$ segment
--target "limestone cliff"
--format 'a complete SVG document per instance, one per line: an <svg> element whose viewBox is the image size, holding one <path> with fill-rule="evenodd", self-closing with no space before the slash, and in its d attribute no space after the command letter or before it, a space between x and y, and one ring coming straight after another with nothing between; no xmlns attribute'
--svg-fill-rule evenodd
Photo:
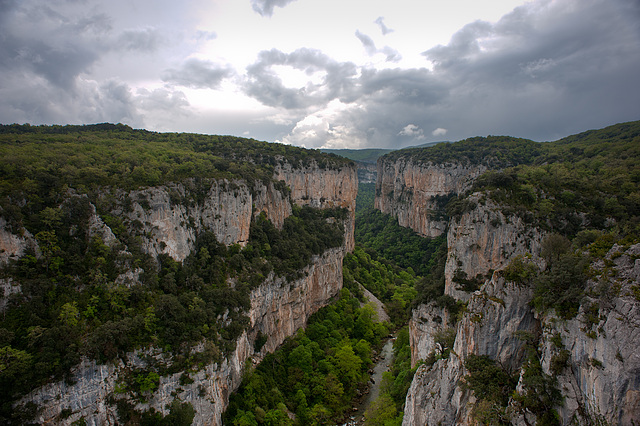
<svg viewBox="0 0 640 426"><path fill-rule="evenodd" d="M483 165L469 166L453 163L440 164L426 163L415 163L409 159L401 158L396 161L388 161L382 157L378 160L375 207L384 213L390 214L397 218L400 225L411 228L418 233L427 237L436 237L446 232L447 221L443 216L442 211L448 197L462 193L469 188L474 178L487 169Z"/></svg>
<svg viewBox="0 0 640 426"><path fill-rule="evenodd" d="M447 235L447 256L445 268L445 294L459 301L462 307L456 319L446 310L431 303L418 306L413 312L409 327L413 366L419 365L406 399L403 425L476 425L475 408L480 402L464 382L469 373L465 364L470 355L485 355L520 381L513 392L523 395L526 390L524 377L532 362L541 364L541 372L560 392L562 401L555 405L561 424L631 424L640 422L640 357L636 355L640 334L640 305L637 293L640 283L639 244L626 248L614 246L605 258L591 265L584 298L577 315L570 319L558 318L552 310L537 312L532 303L534 296L531 284L508 282L503 271L515 257L522 256L538 270L544 270L547 262L541 256L543 241L549 232L550 222L527 220L492 199L486 192L466 193L461 208L450 218L437 214L443 212L443 196L461 194L471 188L474 181L486 168L479 166L414 164L411 158L401 156L394 161L379 160L375 207L398 218L399 223L425 236ZM512 398L503 411L514 425L536 424L536 416L525 410L517 398ZM449 344L446 338L454 333L456 338Z"/></svg>
<svg viewBox="0 0 640 426"><path fill-rule="evenodd" d="M166 415L168 411L168 406L176 397L192 404L196 412L193 425L219 425L230 394L239 386L247 360L257 364L268 352L273 351L288 337L305 324L310 315L326 304L342 287L342 259L345 253L344 248L330 250L314 259L312 264L305 269L303 278L292 283L272 275L267 281L251 293L250 326L238 340L234 352L221 362L207 365L195 372L183 372L161 377L157 389L145 396L146 403L137 403L136 408L144 410L152 407ZM20 403L32 402L41 407L36 421L40 423L59 422L61 410L68 409L73 413L60 424L66 424L84 418L90 426L118 424L116 407L108 403L109 396L114 394L120 378L128 369L135 368L142 369L146 368L145 356L162 357L162 351L155 349L128 354L126 360L113 364L100 365L86 359L74 370L70 385L64 381L49 384L26 396ZM258 331L269 337L259 352L255 352L254 343ZM189 374L191 383L186 383L180 379L185 374Z"/></svg>
<svg viewBox="0 0 640 426"><path fill-rule="evenodd" d="M375 163L361 162L357 162L358 179L359 183L377 183L377 166Z"/></svg>
<svg viewBox="0 0 640 426"><path fill-rule="evenodd" d="M334 207L346 208L350 212L349 219L345 225L345 246L348 251L352 251L355 245L354 239L355 219L355 202L358 186L357 171L355 165L345 167L341 169L322 169L315 163L300 170L288 163L277 165L274 175L276 179L284 181L291 190L291 199L295 204L321 208Z"/></svg>
<svg viewBox="0 0 640 426"><path fill-rule="evenodd" d="M258 181L252 189L245 181L214 180L209 187L205 189L206 193L201 201L193 200L198 191L183 183L144 189L118 194L120 199L126 198L132 201L128 209L120 208L114 213L143 225L147 231L142 237L145 251L154 256L164 252L179 261L184 260L194 247L196 236L205 229L213 232L219 241L226 245L238 244L243 245L248 241L250 225L254 214L265 212L268 218L278 227L282 227L283 222L291 213L291 205L285 194L275 189L272 182L267 186Z"/></svg>
<svg viewBox="0 0 640 426"><path fill-rule="evenodd" d="M486 355L506 370L521 376L526 369L524 340L518 332L525 332L536 337L538 358L545 375L555 377L564 402L556 407L563 424L595 424L629 424L640 419L640 359L634 350L640 342L640 306L634 294L640 283L640 263L637 259L640 244L625 250L615 245L605 259L591 266L596 276L587 283L588 299L582 303L578 315L570 320L557 318L552 311L544 314L535 311L531 304L533 293L528 286L505 281L500 271L518 254L529 253L533 263L544 266L544 261L536 257L540 252L541 231L529 230L515 217L505 218L489 201L453 221L449 233L449 255L447 265L448 294L466 301L466 307L455 328L456 337L448 358L428 357L442 349L436 345L437 336L446 326L446 311L431 305L423 305L414 311L410 326L413 365L421 359L431 359L432 365L423 365L417 371L406 399L404 425L445 424L474 424L472 410L476 402L475 395L462 385L467 374L465 362L469 354ZM454 268L479 277L480 289L474 292L452 291ZM536 419L530 413L525 420L518 404L512 401L507 409L514 425L534 424Z"/></svg>
<svg viewBox="0 0 640 426"><path fill-rule="evenodd" d="M487 355L512 371L519 369L524 356L523 343L517 336L518 331L536 332L539 326L528 303L531 298L531 290L507 283L496 274L480 290L471 295L465 312L455 328L456 336L447 358L437 360L432 366L422 365L417 371L407 397L403 425L446 424L475 424L470 417L473 400L472 393L460 385L467 372L463 364L469 354ZM429 328L416 326L416 315L415 311L411 326L412 332L412 345L421 348L417 351L412 351L412 365L419 361L413 357L426 359L430 352L437 350L433 337L440 331L440 327ZM438 309L432 306L421 305L416 312L430 312Z"/></svg>
<svg viewBox="0 0 640 426"><path fill-rule="evenodd" d="M461 291L461 281L468 280L474 281L480 286L493 271L503 269L513 257L520 254L540 252L540 243L544 234L537 229L526 225L520 217L515 215L506 216L496 203L477 194L473 194L467 198L470 203L476 207L451 220L447 235L448 250L445 271L445 293L461 300L468 300L470 292Z"/></svg>
<svg viewBox="0 0 640 426"><path fill-rule="evenodd" d="M183 261L194 249L197 235L203 231L212 231L218 240L228 246L246 243L253 218L263 212L276 227L281 228L296 204L319 208L342 207L348 210L343 245L313 257L310 264L299 273L302 278L291 281L271 273L250 294L250 307L246 313L249 325L235 343L235 349L220 361L203 366L193 371L185 371L161 377L156 389L145 394L143 402L117 387L126 374L147 368L149 357L170 362L162 350L154 347L131 353L114 363L100 364L86 358L74 369L69 380L48 384L33 391L16 405L35 403L38 408L36 421L43 423L69 424L82 418L90 425L117 424L116 400L122 399L134 404L135 408L142 411L152 408L166 415L170 404L175 398L192 404L196 413L194 425L219 425L230 395L239 385L247 362L258 362L306 323L308 318L337 294L342 285L342 260L347 251L352 250L357 180L355 166L346 166L340 169L323 169L315 165L300 169L283 162L276 170L273 183L258 182L251 184L239 179L231 180L186 181L130 191L106 190L99 202L137 238L143 251L155 258L161 254L167 254L177 261ZM106 245L117 247L121 252L123 272L116 280L116 284L140 283L141 268L127 264L127 247L122 246L97 212L94 204L89 204L86 229L89 236L95 236ZM7 259L21 256L30 245L38 245L28 232L18 236L2 225L0 243ZM3 308L9 295L20 291L20 283L3 279ZM253 345L257 339L265 339L259 348ZM198 350L207 350L206 340ZM82 196L67 194L68 199Z"/></svg>

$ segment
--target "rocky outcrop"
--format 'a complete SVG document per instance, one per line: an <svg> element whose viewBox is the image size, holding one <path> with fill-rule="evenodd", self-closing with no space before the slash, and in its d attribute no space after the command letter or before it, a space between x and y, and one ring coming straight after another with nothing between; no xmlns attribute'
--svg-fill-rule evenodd
<svg viewBox="0 0 640 426"><path fill-rule="evenodd" d="M558 378L558 385L564 396L564 404L557 409L565 425L576 419L581 424L610 424L629 425L640 421L640 322L640 302L636 293L640 287L640 243L625 251L621 246L614 246L604 261L593 265L592 270L602 273L589 283L590 295L582 305L578 316L570 320L562 320L552 315L539 316L545 330L541 345L541 364L547 374L552 374L552 366L563 350L568 351L569 358Z"/></svg>
<svg viewBox="0 0 640 426"><path fill-rule="evenodd" d="M291 213L292 207L285 194L275 189L272 182L267 186L258 182L253 189L246 182L239 180L213 180L207 188L190 188L183 183L143 189L124 194L118 194L120 198L127 197L131 202L130 208L117 212L131 221L144 227L146 232L141 235L144 250L154 256L164 252L179 261L184 260L194 247L196 237L201 231L206 230L213 232L218 240L225 245L237 244L244 245L248 240L251 221L254 215L264 211L276 227L282 227L283 222ZM198 191L206 191L206 195L197 201Z"/></svg>
<svg viewBox="0 0 640 426"><path fill-rule="evenodd" d="M421 304L412 311L412 317L409 322L409 334L411 354L411 362L412 368L416 366L419 361L427 359L432 352L442 349L436 347L436 335L443 332L449 328L451 319L448 311L433 304Z"/></svg>
<svg viewBox="0 0 640 426"><path fill-rule="evenodd" d="M9 230L6 220L0 216L0 266L7 263L10 260L16 260L22 256L28 248L35 248L35 241L32 235L27 230L23 229L21 235L17 235Z"/></svg>
<svg viewBox="0 0 640 426"><path fill-rule="evenodd" d="M613 247L606 260L592 265L591 270L602 273L587 284L588 299L583 302L577 317L564 321L551 313L537 314L531 305L532 289L506 281L498 271L476 291L469 295L464 313L456 326L456 337L449 357L418 368L406 400L404 425L445 424L474 424L472 409L476 401L472 393L461 386L467 373L463 363L470 354L487 355L505 369L522 378L525 350L522 331L537 338L539 358L544 374L557 378L557 386L563 397L563 403L556 408L563 424L627 424L640 420L640 357L636 354L640 341L640 306L636 292L640 285L640 244L625 251L620 247ZM442 330L438 308L422 305L415 311L410 325L413 357L424 359L435 349L434 336ZM522 417L514 403L508 408L514 425L535 424L535 416Z"/></svg>
<svg viewBox="0 0 640 426"><path fill-rule="evenodd" d="M473 293L468 301L466 311L456 326L456 336L448 358L438 360L431 366L423 365L417 370L407 397L403 425L448 424L474 424L471 418L471 406L474 401L472 393L460 385L467 372L463 364L469 354L486 355L497 361L510 371L516 371L521 367L524 354L524 343L518 336L517 332L522 331L536 333L539 326L528 303L531 299L531 290L507 283L497 273L485 283L482 289ZM436 328L427 327L434 322L427 319L440 312L433 306L422 305L414 313L410 327L412 338L412 366L419 360L413 357L427 358L429 352L436 350L434 337L445 328L438 320Z"/></svg>
<svg viewBox="0 0 640 426"><path fill-rule="evenodd" d="M349 219L345 225L345 246L348 251L352 251L355 245L354 237L355 223L355 203L358 187L357 173L355 165L346 166L340 169L321 168L315 163L302 169L297 169L288 163L277 165L274 174L275 178L283 181L291 190L291 200L298 205L307 205L320 208L332 208L336 207L345 208L349 211Z"/></svg>
<svg viewBox="0 0 640 426"><path fill-rule="evenodd" d="M481 199L481 195L475 193L469 197L469 201L474 208L451 221L447 236L448 249L445 270L445 293L461 300L466 300L470 297L468 292L460 290L462 280L474 280L480 285L488 278L493 271L503 269L513 257L528 253L539 254L540 246L544 234L532 226L525 224L519 216L515 215L506 216L498 205L488 199Z"/></svg>
<svg viewBox="0 0 640 426"><path fill-rule="evenodd" d="M381 157L378 161L375 207L384 213L389 214L397 218L401 226L408 227L426 237L435 237L443 234L446 230L447 222L443 215L443 209L447 199L452 195L459 194L469 189L474 179L486 170L486 166L465 166L453 163L439 164L428 163L422 164L412 162L403 158L390 162Z"/></svg>
<svg viewBox="0 0 640 426"><path fill-rule="evenodd" d="M460 388L459 382L463 374L463 364L458 357L453 354L449 358L439 360L431 368L423 365L418 368L415 374L406 398L403 422L403 426L418 425L467 425L470 412L468 404L469 393Z"/></svg>

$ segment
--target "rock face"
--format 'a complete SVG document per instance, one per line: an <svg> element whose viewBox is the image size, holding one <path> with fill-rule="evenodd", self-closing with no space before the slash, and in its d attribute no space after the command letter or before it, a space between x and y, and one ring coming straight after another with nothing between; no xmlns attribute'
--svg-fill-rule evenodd
<svg viewBox="0 0 640 426"><path fill-rule="evenodd" d="M361 162L357 162L357 167L358 179L359 183L377 183L377 166L375 163Z"/></svg>
<svg viewBox="0 0 640 426"><path fill-rule="evenodd" d="M563 405L555 407L563 424L640 424L640 357L637 350L640 340L640 303L637 296L640 283L639 244L629 248L613 247L605 261L591 265L592 276L584 293L588 295L576 317L569 320L560 319L551 313L537 313L531 305L533 295L530 287L505 281L501 271L518 255L525 255L538 267L544 267L545 261L540 258L541 245L545 232L526 223L516 215L507 216L501 206L479 194L467 196L467 209L447 222L437 218L438 197L467 190L483 169L468 170L461 166L416 165L401 159L390 164L381 159L378 164L376 207L397 217L400 223L425 236L436 236L446 231L448 250L445 272L445 293L464 303L465 308L455 326L455 339L450 348L442 348L441 336L453 323L446 310L432 304L419 306L414 310L409 327L413 366L421 360L430 360L418 368L406 399L403 425L466 425L477 424L472 414L476 399L472 391L462 386L466 374L465 361L470 354L488 356L521 380L517 389L521 389L527 349L522 336L533 336L537 342L536 353L544 374L557 378L557 386L563 397ZM513 399L507 408L513 425L535 424L535 415L523 417Z"/></svg>
<svg viewBox="0 0 640 426"><path fill-rule="evenodd" d="M35 246L35 241L30 233L26 229L21 236L13 233L8 229L6 220L0 216L0 266L7 263L11 259L17 259L21 257L27 248Z"/></svg>
<svg viewBox="0 0 640 426"><path fill-rule="evenodd" d="M456 326L456 336L449 358L437 360L432 366L423 365L417 370L407 397L403 425L446 424L472 424L470 404L474 401L471 392L460 386L460 382L467 373L463 363L469 354L487 355L494 359L511 371L516 371L521 366L524 355L523 343L515 333L519 331L536 332L539 326L528 303L531 299L531 290L507 283L497 274L469 298L466 312ZM426 358L430 352L435 350L434 336L443 329L441 324L433 328L425 327L425 322L417 324L417 317L423 318L433 314L438 308L422 304L414 313L410 326L412 342L412 365L418 363L416 357Z"/></svg>
<svg viewBox="0 0 640 426"><path fill-rule="evenodd" d="M158 389L151 394L145 404L140 403L135 407L143 411L152 407L164 415L168 414L167 405L174 401L174 394L181 400L192 404L196 412L193 425L219 425L230 395L240 384L246 361L259 362L268 352L272 352L288 337L305 324L308 318L338 292L342 285L342 260L345 254L344 248L330 249L321 256L317 256L304 271L305 277L292 283L272 276L263 284L251 293L250 327L238 340L234 352L220 363L211 364L190 375L193 382L188 384L181 383L182 372L160 378ZM142 355L149 354L136 352L128 356L127 363L100 365L86 359L74 370L73 386L63 381L47 385L26 396L21 402L35 402L41 409L37 422L46 423L58 420L62 409L70 409L74 413L63 422L69 424L84 417L88 425L117 425L117 415L115 407L107 403L108 396L114 393L119 377L127 367L145 368L146 364ZM269 337L259 353L254 351L254 343L258 330Z"/></svg>
<svg viewBox="0 0 640 426"><path fill-rule="evenodd" d="M558 378L558 387L564 398L564 405L556 407L563 424L594 424L629 424L640 419L640 357L636 351L640 340L639 303L632 295L632 289L640 283L640 262L632 260L640 245L636 245L616 260L616 282L620 287L618 295L611 298L608 304L593 300L600 309L596 311L596 322L587 326L595 313L589 311L590 302L583 304L576 319L562 320L550 314L544 315L536 314L529 304L532 296L530 289L506 282L497 273L469 298L466 311L457 325L455 342L449 358L439 360L431 366L421 366L417 371L407 397L403 425L446 424L475 424L470 412L475 400L471 393L459 385L467 373L463 363L469 354L487 355L509 371L517 373L522 367L525 353L524 345L516 332L525 331L535 336L541 336L539 342L540 360L544 374L555 376L553 365L562 351L568 351L568 359ZM442 329L425 327L424 319L438 308L422 305L415 311L412 321L412 356L424 359L434 348L434 335ZM513 414L512 424L527 425L523 418ZM595 290L598 284L593 280L588 286ZM536 419L528 417L529 425Z"/></svg>
<svg viewBox="0 0 640 426"><path fill-rule="evenodd" d="M202 202L193 202L193 191L183 184L176 184L133 191L125 195L132 201L129 211L122 211L122 215L132 221L137 221L149 231L143 235L143 249L154 257L163 252L180 261L184 260L194 247L196 237L200 231L206 229L213 232L218 240L225 245L237 244L244 245L248 240L254 205L257 213L266 212L268 217L277 227L281 227L284 221L291 213L291 205L282 193L274 188L273 184L266 186L261 183L257 184L253 191L245 182L237 180L233 181L212 181Z"/></svg>
<svg viewBox="0 0 640 426"><path fill-rule="evenodd" d="M353 165L336 170L321 169L316 165L299 170L285 163L274 173L289 189L271 183L267 185L259 182L250 187L245 181L211 181L205 192L194 191L189 182L114 194L115 198L123 201L116 204L113 214L126 219L141 230L142 249L153 256L165 253L179 261L184 260L194 247L196 236L202 229L214 232L218 240L228 245L246 243L252 218L262 212L278 227L282 227L284 221L292 212L292 203L322 208L343 207L349 211L345 224L344 246L328 250L312 259L312 263L302 271L303 278L292 282L271 275L250 294L249 326L237 341L235 350L219 363L210 364L189 375L193 382L187 384L181 379L182 373L161 377L158 388L144 398L148 401L135 407L142 410L153 408L166 415L170 403L176 398L192 404L196 413L194 425L219 425L230 395L239 385L247 361L258 362L306 323L308 318L337 294L342 286L342 262L346 252L354 248L355 197L357 192L356 170ZM40 410L36 421L43 423L69 424L82 418L90 425L118 424L115 406L108 403L109 396L114 394L119 378L128 368L145 368L144 355L163 356L160 349L150 349L151 353L130 353L125 361L104 365L85 359L74 369L72 381L52 383L35 390L17 404L35 403ZM1 226L0 246L5 247L7 257L21 256L31 238L16 236ZM99 236L108 245L113 234L91 206L89 229L91 234ZM117 279L123 281L136 281L141 270L132 270ZM3 292L7 294L19 288L19 283L3 281ZM258 335L268 337L259 352L255 352L254 343ZM72 414L61 420L62 409Z"/></svg>
<svg viewBox="0 0 640 426"><path fill-rule="evenodd" d="M355 245L354 237L355 223L355 202L358 186L357 171L355 165L346 167L342 169L322 169L316 163L301 170L293 168L289 163L275 167L275 178L284 181L291 189L291 200L298 205L308 205L312 207L325 208L339 207L348 209L350 213L349 219L345 225L345 243L347 251L352 251Z"/></svg>
<svg viewBox="0 0 640 426"><path fill-rule="evenodd" d="M564 423L569 424L574 418L584 425L590 422L605 422L609 424L629 425L640 421L640 312L640 304L634 292L640 284L640 243L625 251L622 247L614 246L606 257L607 267L601 262L592 266L593 270L603 273L589 283L592 294L605 283L615 290L604 299L597 300L590 297L582 304L578 317L564 322L550 315L538 317L545 332L542 347L542 367L549 374L554 357L562 350L551 340L553 336L560 337L562 349L569 350L569 360L558 380L566 402L558 411Z"/></svg>
<svg viewBox="0 0 640 426"><path fill-rule="evenodd" d="M400 225L411 228L418 233L427 237L435 237L443 234L446 230L447 223L441 214L444 203L452 195L460 194L469 188L474 178L486 170L486 166L465 166L451 163L443 164L417 164L401 158L397 161L389 162L382 157L378 160L377 169L377 175L375 207L384 213L397 217Z"/></svg>
<svg viewBox="0 0 640 426"><path fill-rule="evenodd" d="M506 217L498 206L492 200L480 200L479 194L472 194L469 199L476 207L450 222L447 237L448 249L445 270L445 293L461 300L467 300L470 293L459 290L460 285L456 281L456 276L460 276L470 279L477 279L481 285L492 271L503 269L512 258L519 254L534 253L540 253L540 243L544 235L539 230L526 226L520 217L514 215Z"/></svg>

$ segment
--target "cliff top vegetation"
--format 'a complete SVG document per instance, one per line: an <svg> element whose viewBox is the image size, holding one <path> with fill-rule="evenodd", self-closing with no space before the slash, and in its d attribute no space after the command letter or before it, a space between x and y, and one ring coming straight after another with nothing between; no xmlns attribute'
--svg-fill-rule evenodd
<svg viewBox="0 0 640 426"><path fill-rule="evenodd" d="M43 186L53 189L65 185L76 188L80 192L100 186L113 186L125 189L134 189L144 186L154 186L197 176L203 178L240 178L252 182L256 180L269 181L273 178L274 167L279 164L289 163L295 168L310 166L314 163L321 168L339 168L352 162L348 159L314 150L232 136L208 135L188 133L160 133L132 128L126 125L105 123L93 125L40 126L20 125L0 125L0 194L6 196L10 191L20 190L28 192Z"/></svg>
<svg viewBox="0 0 640 426"><path fill-rule="evenodd" d="M504 136L474 137L451 143L444 142L425 148L409 148L391 152L382 157L386 161L392 162L402 158L417 163L431 163L435 164L458 163L469 165L484 165L491 169L510 167L520 165L542 165L559 162L573 162L600 157L599 160L611 159L624 160L638 154L640 131L640 121L623 123L596 130L592 130L569 136L553 142L536 142L526 139Z"/></svg>

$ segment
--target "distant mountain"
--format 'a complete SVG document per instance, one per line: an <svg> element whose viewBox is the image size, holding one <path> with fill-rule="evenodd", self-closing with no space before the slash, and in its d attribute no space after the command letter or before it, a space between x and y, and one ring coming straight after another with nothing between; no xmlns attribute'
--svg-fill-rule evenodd
<svg viewBox="0 0 640 426"><path fill-rule="evenodd" d="M419 145L411 146L406 148L424 148L429 147L442 143L451 143L451 141L436 141L434 142L429 142Z"/></svg>
<svg viewBox="0 0 640 426"><path fill-rule="evenodd" d="M320 151L326 153L330 153L359 162L376 164L378 158L397 149L366 148L368 149L321 149ZM449 141L439 141L437 142L429 142L419 145L404 148L423 148Z"/></svg>
<svg viewBox="0 0 640 426"><path fill-rule="evenodd" d="M330 153L356 161L366 163L375 163L379 157L384 155L395 150L391 149L381 149L371 148L369 149L321 149L322 152L326 153Z"/></svg>

